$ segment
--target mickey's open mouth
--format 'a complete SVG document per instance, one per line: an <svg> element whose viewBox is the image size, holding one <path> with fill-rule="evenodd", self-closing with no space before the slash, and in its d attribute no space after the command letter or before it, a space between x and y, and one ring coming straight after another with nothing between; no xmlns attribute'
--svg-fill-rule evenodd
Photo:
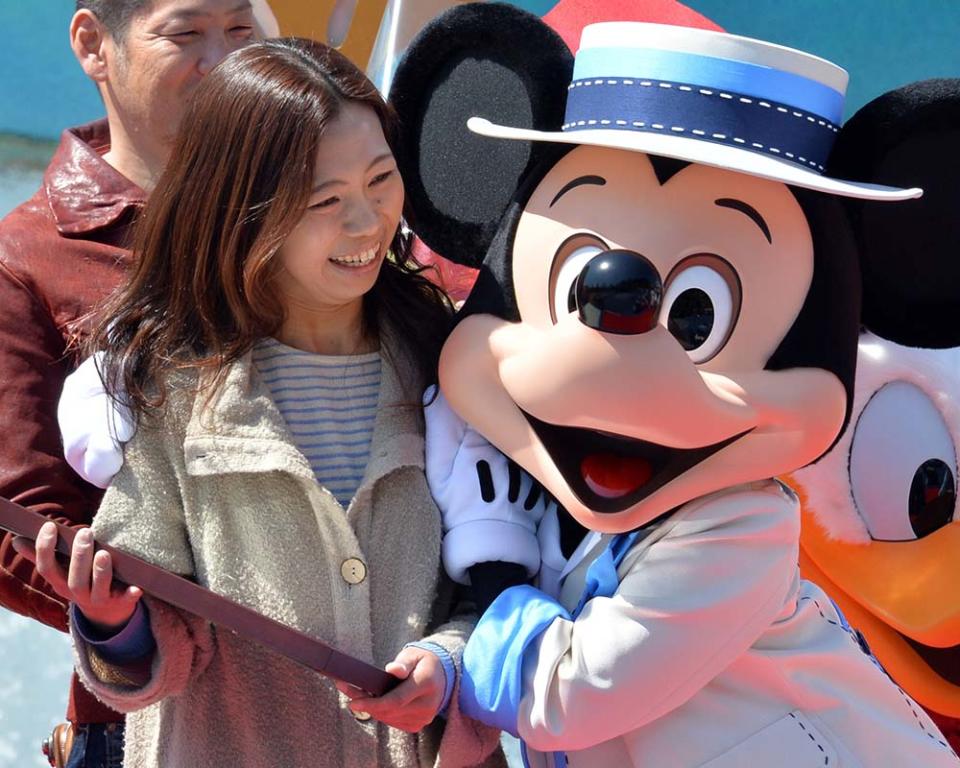
<svg viewBox="0 0 960 768"><path fill-rule="evenodd" d="M631 507L691 468L750 432L746 431L715 444L693 449L677 449L639 440L581 428L556 426L539 420L522 411L572 491L591 510L601 513L616 513Z"/></svg>
<svg viewBox="0 0 960 768"><path fill-rule="evenodd" d="M901 633L898 633L918 655L935 673L948 682L956 686L960 686L960 645L945 648L941 648L925 645Z"/></svg>

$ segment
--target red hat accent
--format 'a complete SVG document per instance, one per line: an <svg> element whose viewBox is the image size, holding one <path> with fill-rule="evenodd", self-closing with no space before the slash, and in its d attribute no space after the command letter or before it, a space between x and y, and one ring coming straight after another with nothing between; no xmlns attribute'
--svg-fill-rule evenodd
<svg viewBox="0 0 960 768"><path fill-rule="evenodd" d="M577 52L583 27L592 23L610 21L635 21L668 24L724 32L721 27L706 17L675 0L597 0L561 0L542 19L560 35L573 53Z"/></svg>

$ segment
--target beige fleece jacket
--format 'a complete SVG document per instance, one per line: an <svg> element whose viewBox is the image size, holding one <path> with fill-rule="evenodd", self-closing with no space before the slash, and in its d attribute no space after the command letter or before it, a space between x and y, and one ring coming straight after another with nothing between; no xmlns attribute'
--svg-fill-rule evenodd
<svg viewBox="0 0 960 768"><path fill-rule="evenodd" d="M95 538L169 569L282 622L382 667L406 644L426 637L450 650L457 664L474 617L452 615L452 587L440 574L440 518L425 482L422 414L419 405L421 384L408 364L385 348L380 394L369 463L355 498L346 511L318 484L306 458L297 450L283 419L248 355L231 366L211 400L188 382L179 382L162 418L145 421L125 451L125 465L108 490L94 523ZM338 768L505 765L496 732L460 715L455 689L446 720L438 718L418 736L354 718L330 680L250 642L148 597L149 619L157 644L150 680L140 688L127 684L73 632L81 679L103 702L128 714L124 765L128 768L224 768L228 766Z"/></svg>

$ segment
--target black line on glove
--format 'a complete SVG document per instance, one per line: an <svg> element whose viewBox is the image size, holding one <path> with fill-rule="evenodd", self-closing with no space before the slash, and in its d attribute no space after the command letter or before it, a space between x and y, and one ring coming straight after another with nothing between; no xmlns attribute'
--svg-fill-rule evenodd
<svg viewBox="0 0 960 768"><path fill-rule="evenodd" d="M512 503L516 503L519 498L521 481L521 475L519 467L512 460L508 462L508 475L509 479L508 494L508 500Z"/></svg>
<svg viewBox="0 0 960 768"><path fill-rule="evenodd" d="M540 496L541 488L537 482L533 481L529 492L524 504L524 509L527 511L531 511L536 504Z"/></svg>
<svg viewBox="0 0 960 768"><path fill-rule="evenodd" d="M481 495L484 502L489 503L493 502L495 498L495 490L490 467L487 461L479 460L476 465Z"/></svg>

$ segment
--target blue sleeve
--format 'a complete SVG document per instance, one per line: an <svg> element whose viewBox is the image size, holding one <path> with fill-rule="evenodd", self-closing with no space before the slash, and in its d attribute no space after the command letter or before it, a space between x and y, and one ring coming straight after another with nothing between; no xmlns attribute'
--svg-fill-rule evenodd
<svg viewBox="0 0 960 768"><path fill-rule="evenodd" d="M139 601L133 614L126 624L117 633L107 636L97 630L79 610L75 604L71 604L71 620L81 638L88 644L95 648L103 660L111 663L122 664L140 660L152 653L155 648L155 641L149 622L149 614L143 601Z"/></svg>
<svg viewBox="0 0 960 768"><path fill-rule="evenodd" d="M498 596L483 615L470 637L464 650L459 701L461 711L468 716L517 736L517 715L522 694L522 665L527 651L540 635L558 618L571 619L569 612L559 603L528 584L509 588Z"/></svg>
<svg viewBox="0 0 960 768"><path fill-rule="evenodd" d="M438 711L438 715L445 716L447 711L454 686L456 678L456 671L454 661L447 649L437 643L420 641L409 643L404 647L415 647L429 651L436 655L440 661L445 675L445 685L443 697Z"/></svg>

